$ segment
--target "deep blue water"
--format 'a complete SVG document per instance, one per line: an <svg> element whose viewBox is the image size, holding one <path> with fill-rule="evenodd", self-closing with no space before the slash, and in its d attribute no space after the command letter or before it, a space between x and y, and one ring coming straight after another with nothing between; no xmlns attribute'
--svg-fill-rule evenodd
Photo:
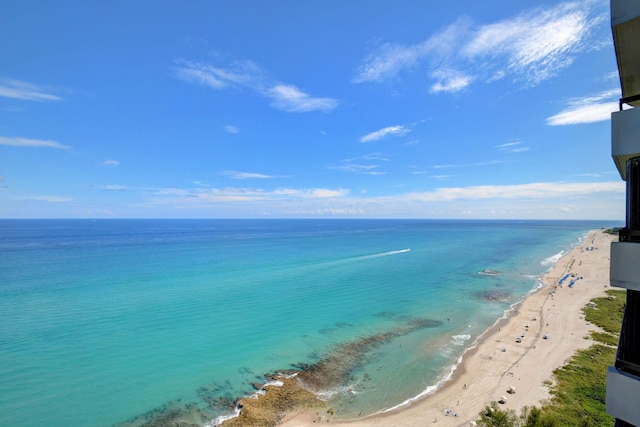
<svg viewBox="0 0 640 427"><path fill-rule="evenodd" d="M433 319L438 324L400 336L370 353L345 384L336 385L332 399L342 400L340 416L373 412L399 404L436 384L469 344L520 298L538 285L538 277L551 267L555 255L570 249L590 229L622 225L612 221L438 221L396 220L0 220L0 426L106 426L127 421L171 402L194 403L214 418L229 412L228 408L210 406L211 400L222 396L230 400L252 393L252 383L264 381L263 375L301 363L312 363L337 346L377 332L398 328L412 319ZM502 272L494 277L476 274L486 268ZM343 400L345 387L358 393Z"/></svg>

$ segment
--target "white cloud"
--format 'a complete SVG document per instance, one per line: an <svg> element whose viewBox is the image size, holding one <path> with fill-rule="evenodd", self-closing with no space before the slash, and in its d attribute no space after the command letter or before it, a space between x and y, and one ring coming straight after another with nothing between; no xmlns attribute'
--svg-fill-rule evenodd
<svg viewBox="0 0 640 427"><path fill-rule="evenodd" d="M44 196L33 196L19 197L14 200L21 201L41 201L51 203L65 203L72 202L74 198L55 196L46 195Z"/></svg>
<svg viewBox="0 0 640 427"><path fill-rule="evenodd" d="M291 215L300 216L357 216L362 215L366 213L364 209L360 208L337 208L333 207L323 208L317 207L316 208L293 210L295 211L286 212Z"/></svg>
<svg viewBox="0 0 640 427"><path fill-rule="evenodd" d="M385 43L366 58L364 62L358 69L357 75L351 80L355 83L378 82L394 77L405 69L416 67L419 63L433 53L440 56L446 56L452 53L459 38L467 32L470 22L465 18L461 18L423 42L417 44L405 46L398 44Z"/></svg>
<svg viewBox="0 0 640 427"><path fill-rule="evenodd" d="M517 78L525 80L531 86L554 76L561 70L572 64L576 54L590 48L588 41L590 32L602 17L590 18L590 4L586 2L567 2L548 8L536 8L509 19L479 27L470 41L461 49L461 54L470 59L483 61L487 64L502 59L506 60L506 69L512 72Z"/></svg>
<svg viewBox="0 0 640 427"><path fill-rule="evenodd" d="M180 67L175 69L176 77L188 83L195 83L215 89L221 89L227 86L228 83L216 75L215 70L205 69L199 66L191 66L187 67Z"/></svg>
<svg viewBox="0 0 640 427"><path fill-rule="evenodd" d="M4 79L0 81L0 96L5 97L33 101L58 101L62 99L58 96L51 94L43 87L23 81L12 79Z"/></svg>
<svg viewBox="0 0 640 427"><path fill-rule="evenodd" d="M119 161L111 159L107 159L102 162L102 165L108 167L116 167L120 165Z"/></svg>
<svg viewBox="0 0 640 427"><path fill-rule="evenodd" d="M432 191L408 193L391 196L383 196L361 200L378 203L426 202L447 202L459 200L528 200L555 199L560 198L573 199L600 193L616 193L624 195L625 189L625 183L620 181L610 182L544 182L523 184L456 187L446 187L438 188ZM156 190L155 194L159 196L178 196L186 200L225 201L277 200L290 199L312 199L343 198L349 195L349 190L343 189L312 188L308 189L280 188L269 190L246 188L218 188L204 189L200 188L188 189L167 188ZM448 175L443 175L435 178L446 179Z"/></svg>
<svg viewBox="0 0 640 427"><path fill-rule="evenodd" d="M618 180L614 182L544 182L510 185L495 185L436 188L432 191L414 192L384 196L368 196L369 192L364 189L353 194L346 188L295 188L285 187L273 189L247 188L172 188L158 189L149 194L148 206L154 210L163 209L167 212L190 211L188 215L205 216L254 216L258 214L271 217L318 215L343 215L355 217L386 218L495 218L550 219L566 218L577 219L595 218L604 219L618 218L624 213L625 193L625 183ZM436 176L432 179L447 179L447 176Z"/></svg>
<svg viewBox="0 0 640 427"><path fill-rule="evenodd" d="M367 165L351 163L345 163L343 164L330 166L329 169L339 170L347 172L367 174L374 174L379 166L377 165Z"/></svg>
<svg viewBox="0 0 640 427"><path fill-rule="evenodd" d="M281 188L268 191L267 190L247 188L218 188L204 189L200 188L192 189L167 188L156 190L155 195L162 197L155 201L159 203L180 203L188 205L199 205L203 203L242 202L286 201L301 200L330 199L345 197L350 192L345 189L331 189L319 188L303 189Z"/></svg>
<svg viewBox="0 0 640 427"><path fill-rule="evenodd" d="M221 89L231 86L235 86L254 87L262 82L265 78L264 73L260 67L251 61L235 61L227 68L223 68L217 67L207 64L182 60L177 61L178 66L174 69L176 77L186 82L198 84L214 89Z"/></svg>
<svg viewBox="0 0 640 427"><path fill-rule="evenodd" d="M519 153L528 151L531 149L528 147L522 146L522 142L510 142L512 143L507 143L497 146L498 150L508 152L515 153Z"/></svg>
<svg viewBox="0 0 640 427"><path fill-rule="evenodd" d="M239 128L235 127L237 126L230 125L226 125L225 127L225 131L228 133L235 134L239 133Z"/></svg>
<svg viewBox="0 0 640 427"><path fill-rule="evenodd" d="M274 178L274 176L273 176L257 173L241 172L235 171L228 171L224 172L224 174L229 176L234 179L267 179Z"/></svg>
<svg viewBox="0 0 640 427"><path fill-rule="evenodd" d="M370 163L366 164L362 162L368 162L389 161L382 153L374 152L360 157L342 160L339 164L330 166L327 168L331 169L360 174L371 175L385 175L385 172L378 171L379 165Z"/></svg>
<svg viewBox="0 0 640 427"><path fill-rule="evenodd" d="M379 140L386 137L390 135L403 135L411 131L403 125L396 125L387 127L381 129L370 133L362 137L361 137L359 141L364 143Z"/></svg>
<svg viewBox="0 0 640 427"><path fill-rule="evenodd" d="M293 85L278 84L265 92L266 96L273 99L272 107L289 112L327 111L334 109L338 104L337 100L332 98L322 98L312 97L302 91Z"/></svg>
<svg viewBox="0 0 640 427"><path fill-rule="evenodd" d="M599 103L577 107L570 108L546 119L548 125L554 126L590 123L608 120L610 119L611 113L618 110L618 105L617 101L612 103Z"/></svg>
<svg viewBox="0 0 640 427"><path fill-rule="evenodd" d="M358 74L351 80L355 83L360 83L372 81L381 81L393 77L399 73L402 69L412 67L428 52L423 45L405 46L390 44L388 43L381 46L378 51L371 55L365 60L364 64L359 67Z"/></svg>
<svg viewBox="0 0 640 427"><path fill-rule="evenodd" d="M20 147L45 147L61 149L65 150L69 150L72 148L70 146L64 145L54 141L48 140L44 140L32 139L20 137L0 137L0 145L4 145Z"/></svg>
<svg viewBox="0 0 640 427"><path fill-rule="evenodd" d="M453 168L470 167L485 166L489 166L499 164L508 163L508 161L502 160L492 160L490 161L473 163L469 164L449 164L435 165L431 167L434 169L444 169Z"/></svg>
<svg viewBox="0 0 640 427"><path fill-rule="evenodd" d="M465 200L496 199L544 199L570 197L582 196L596 193L609 192L622 193L625 189L624 182L614 182L586 183L551 182L547 183L536 183L513 185L497 185L439 188L431 192L413 193L400 196L401 199L427 202L442 201Z"/></svg>
<svg viewBox="0 0 640 427"><path fill-rule="evenodd" d="M567 107L559 113L547 118L546 120L547 124L552 126L582 124L610 120L611 113L619 110L619 105L617 101L604 101L621 96L619 89L613 89L590 96L569 100Z"/></svg>
<svg viewBox="0 0 640 427"><path fill-rule="evenodd" d="M100 189L108 191L124 191L128 189L126 186L120 185L104 185L99 187Z"/></svg>
<svg viewBox="0 0 640 427"><path fill-rule="evenodd" d="M481 79L488 83L504 78L509 74L531 86L553 77L572 64L577 54L588 50L593 46L592 29L605 18L603 13L594 17L595 2L586 0L563 3L549 7L533 8L513 17L492 23L473 27L468 19L461 19L422 42L411 45L385 44L366 58L353 79L355 83L383 81L397 76L402 70L416 69L426 63L430 70L427 74L436 80L431 86L431 93L460 91L475 81Z"/></svg>
<svg viewBox="0 0 640 427"><path fill-rule="evenodd" d="M321 97L312 97L294 85L277 82L269 78L259 66L250 61L235 61L227 68L215 67L209 64L179 60L174 72L177 78L186 82L198 84L218 90L231 86L248 88L263 96L272 100L272 107L288 112L328 111L337 107L338 102L335 98ZM227 126L226 131L232 133L236 128Z"/></svg>
<svg viewBox="0 0 640 427"><path fill-rule="evenodd" d="M473 82L473 77L464 74L458 71L450 69L444 69L433 72L431 76L438 81L432 85L430 89L430 93L448 92L455 93L463 90Z"/></svg>

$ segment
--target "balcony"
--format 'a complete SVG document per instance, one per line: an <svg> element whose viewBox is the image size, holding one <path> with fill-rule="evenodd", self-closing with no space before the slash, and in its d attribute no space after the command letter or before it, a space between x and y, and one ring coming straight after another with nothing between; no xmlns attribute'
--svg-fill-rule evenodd
<svg viewBox="0 0 640 427"><path fill-rule="evenodd" d="M636 0L611 0L611 21L613 37L622 91L622 95L624 102L634 106L640 106L640 42L640 3Z"/></svg>

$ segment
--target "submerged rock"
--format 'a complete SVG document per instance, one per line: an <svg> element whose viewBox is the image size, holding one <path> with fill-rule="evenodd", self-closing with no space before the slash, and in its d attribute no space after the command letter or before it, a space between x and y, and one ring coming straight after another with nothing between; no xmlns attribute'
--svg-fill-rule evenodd
<svg viewBox="0 0 640 427"><path fill-rule="evenodd" d="M282 386L269 385L265 386L267 392L254 398L243 398L238 401L238 406L242 408L238 417L227 420L221 424L225 427L264 427L275 426L283 419L285 415L293 411L314 408L320 408L325 404L316 395L302 387L297 378L279 377L276 376L278 380L282 382Z"/></svg>
<svg viewBox="0 0 640 427"><path fill-rule="evenodd" d="M238 404L241 409L239 416L226 421L221 425L225 427L248 426L274 426L283 419L287 413L313 408L323 407L327 404L317 397L318 393L346 385L351 381L353 373L366 362L368 354L393 339L421 329L440 326L442 322L437 320L422 318L407 318L405 324L391 330L367 336L338 346L321 358L318 362L310 364L302 363L295 366L298 370L293 376L289 370L265 377L282 382L282 386L265 385L266 393L256 397L239 399Z"/></svg>
<svg viewBox="0 0 640 427"><path fill-rule="evenodd" d="M174 402L123 423L115 425L118 427L173 427L177 426L184 427L199 427L211 420L211 415L199 408L194 404L183 404Z"/></svg>
<svg viewBox="0 0 640 427"><path fill-rule="evenodd" d="M509 301L512 295L510 291L502 289L492 289L494 290L489 290L478 292L476 295L477 298L482 299L489 302L505 302Z"/></svg>

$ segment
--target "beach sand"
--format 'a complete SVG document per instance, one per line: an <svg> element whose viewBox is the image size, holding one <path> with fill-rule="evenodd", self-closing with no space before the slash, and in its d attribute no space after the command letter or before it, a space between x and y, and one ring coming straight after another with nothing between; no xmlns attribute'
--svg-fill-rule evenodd
<svg viewBox="0 0 640 427"><path fill-rule="evenodd" d="M505 409L514 409L518 414L524 406L533 406L550 397L549 385L553 380L553 371L561 366L579 350L589 347L593 342L588 336L596 327L586 322L581 309L592 299L603 295L609 284L609 265L610 243L618 238L598 230L589 233L583 244L574 248L560 259L552 270L543 277L544 287L530 295L505 318L500 320L478 340L476 347L466 352L460 364L449 380L443 383L436 392L406 406L392 411L353 421L336 420L325 413L311 412L288 415L280 425L286 427L300 427L318 425L318 423L355 427L366 426L423 426L431 424L441 426L464 426L479 418L480 411L492 401L499 401L502 395L508 400L501 406ZM568 273L577 275L566 279L561 287L557 286L560 279ZM507 393L510 387L515 388L515 394ZM571 280L576 280L572 288L568 286ZM515 340L525 334L520 344Z"/></svg>

